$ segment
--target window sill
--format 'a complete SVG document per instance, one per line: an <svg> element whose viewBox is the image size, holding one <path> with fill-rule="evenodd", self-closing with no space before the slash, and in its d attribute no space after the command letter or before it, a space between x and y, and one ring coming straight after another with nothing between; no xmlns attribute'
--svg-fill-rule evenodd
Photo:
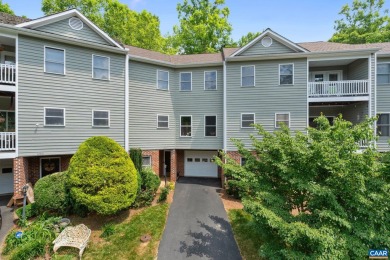
<svg viewBox="0 0 390 260"><path fill-rule="evenodd" d="M92 77L93 80L108 81L110 81L110 79L104 79L94 78Z"/></svg>
<svg viewBox="0 0 390 260"><path fill-rule="evenodd" d="M180 136L180 138L192 138L192 136Z"/></svg>
<svg viewBox="0 0 390 260"><path fill-rule="evenodd" d="M241 88L254 88L256 86L241 86Z"/></svg>
<svg viewBox="0 0 390 260"><path fill-rule="evenodd" d="M67 74L65 73L60 73L48 72L44 71L45 74L55 75L64 76Z"/></svg>
<svg viewBox="0 0 390 260"><path fill-rule="evenodd" d="M155 90L162 91L167 91L168 93L169 89L162 89L158 88Z"/></svg>
<svg viewBox="0 0 390 260"><path fill-rule="evenodd" d="M110 126L92 126L92 128L110 128Z"/></svg>

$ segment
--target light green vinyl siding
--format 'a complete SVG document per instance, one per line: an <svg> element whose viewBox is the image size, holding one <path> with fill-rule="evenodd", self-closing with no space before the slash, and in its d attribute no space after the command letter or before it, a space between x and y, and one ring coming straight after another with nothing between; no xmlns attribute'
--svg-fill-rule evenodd
<svg viewBox="0 0 390 260"><path fill-rule="evenodd" d="M241 113L256 113L255 118L256 122L262 125L266 130L271 132L275 130L275 113L290 112L290 129L293 131L305 131L307 124L307 63L306 59L289 59L287 60L278 60L251 62L234 62L227 63L227 122L228 150L236 150L236 148L230 140L230 138L237 138L242 140L249 148L251 143L248 135L257 133L254 129L241 129ZM255 65L256 87L240 87L240 81L241 65ZM294 63L294 85L279 85L279 64L287 64Z"/></svg>
<svg viewBox="0 0 390 260"><path fill-rule="evenodd" d="M366 80L369 78L368 63L368 59L359 59L355 61L348 65L349 77L348 79L351 80Z"/></svg>
<svg viewBox="0 0 390 260"><path fill-rule="evenodd" d="M49 24L36 28L34 29L36 30L68 37L77 39L96 43L106 45L113 45L111 44L110 44L98 34L94 31L86 24L84 22L83 28L80 30L76 30L72 29L69 25L69 18L66 18L66 19L56 22Z"/></svg>
<svg viewBox="0 0 390 260"><path fill-rule="evenodd" d="M342 106L338 105L318 106L314 105L309 107L309 117L317 117L321 115L321 112L324 116L331 117L337 117L341 113L344 119L350 121L355 124L363 121L368 114L368 101L360 101L362 102L357 102L347 105Z"/></svg>
<svg viewBox="0 0 390 260"><path fill-rule="evenodd" d="M125 80L125 55L107 53L65 44L45 41L35 38L19 36L19 77L18 96L19 108L19 156L53 155L62 154L74 154L81 142L92 136L103 135L112 138L124 147L124 105L125 96L124 92ZM44 45L66 49L66 75L59 75L44 73ZM96 54L110 57L110 68L111 80L107 81L92 79L92 54ZM44 127L44 107L66 108L66 127ZM110 110L110 128L92 128L92 110Z"/></svg>
<svg viewBox="0 0 390 260"><path fill-rule="evenodd" d="M262 55L270 54L287 53L294 53L295 51L274 39L272 39L272 45L268 47L264 47L261 42L261 38L260 40L246 50L242 53L241 52L240 56Z"/></svg>

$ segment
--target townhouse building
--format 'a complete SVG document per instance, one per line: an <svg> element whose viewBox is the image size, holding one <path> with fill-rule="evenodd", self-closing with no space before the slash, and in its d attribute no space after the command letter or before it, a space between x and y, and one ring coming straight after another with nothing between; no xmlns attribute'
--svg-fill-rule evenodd
<svg viewBox="0 0 390 260"><path fill-rule="evenodd" d="M114 139L127 150L140 147L143 151L143 163L161 176L167 174L173 182L179 176L210 177L223 179L223 173L215 164L213 159L222 149L239 162L241 159L231 139L242 139L246 146L252 146L248 135L256 133L252 123L259 123L271 132L279 129L282 122L294 131L306 131L307 127L316 127L313 119L323 113L331 121L339 114L354 124L379 113L379 119L375 126L379 137L375 144L379 151L387 151L390 131L390 43L366 44L354 45L324 42L295 43L269 29L242 48L225 48L220 54L168 55L118 43L76 10L69 11L33 20L0 13L0 194L20 194L21 187L27 182L35 183L39 178L54 172L66 170L70 159L82 141L91 136L104 135Z"/></svg>

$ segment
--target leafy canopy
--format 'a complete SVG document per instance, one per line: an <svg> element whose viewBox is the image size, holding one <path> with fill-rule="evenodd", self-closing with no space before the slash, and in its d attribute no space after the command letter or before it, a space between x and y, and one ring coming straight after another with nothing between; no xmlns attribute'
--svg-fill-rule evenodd
<svg viewBox="0 0 390 260"><path fill-rule="evenodd" d="M240 38L237 43L238 46L241 47L245 46L246 45L257 37L261 34L261 32L257 32L253 33L254 32L250 32Z"/></svg>
<svg viewBox="0 0 390 260"><path fill-rule="evenodd" d="M5 3L4 4L2 0L0 0L0 12L9 13L7 14L15 15L14 11L10 8L9 4Z"/></svg>
<svg viewBox="0 0 390 260"><path fill-rule="evenodd" d="M178 47L181 53L185 54L208 53L215 53L221 50L221 48L232 43L230 36L232 29L232 27L228 21L228 17L230 12L228 7L222 7L226 0L214 0L213 2L210 0L184 0L184 2L177 5L178 16L179 20L179 25L174 26L174 45Z"/></svg>
<svg viewBox="0 0 390 260"><path fill-rule="evenodd" d="M388 15L388 10L383 8L385 1L383 0L354 0L351 6L347 4L343 6L339 14L343 16L343 18L336 20L334 28L336 31L330 40L330 41L335 42L355 44L383 42L390 41L390 25L389 23L390 19Z"/></svg>
<svg viewBox="0 0 390 260"><path fill-rule="evenodd" d="M293 134L284 126L281 131L272 133L265 131L262 126L256 125L259 134L262 138L252 136L254 151L247 150L240 141L235 141L239 152L247 161L243 167L227 156L227 164L216 158L217 163L223 167L228 178L228 188L237 192L242 197L245 211L251 214L263 242L259 249L260 255L268 259L361 259L366 257L368 248L390 248L390 233L390 191L389 172L379 160L380 155L372 146L360 152L358 142L362 140L373 141L374 135L372 126L374 119L368 119L362 123L355 125L338 117L331 126L325 116L315 119L318 129L310 128L308 134L297 132Z"/></svg>

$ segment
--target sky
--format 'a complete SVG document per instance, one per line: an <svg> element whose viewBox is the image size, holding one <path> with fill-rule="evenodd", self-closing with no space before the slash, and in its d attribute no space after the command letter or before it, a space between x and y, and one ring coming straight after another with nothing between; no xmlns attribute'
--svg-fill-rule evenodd
<svg viewBox="0 0 390 260"><path fill-rule="evenodd" d="M339 13L343 5L350 4L353 0L300 0L296 1L288 0L226 0L225 4L229 7L230 11L229 21L233 27L232 38L236 40L250 32L262 31L267 28L271 29L294 42L328 41L334 32L334 21L341 17ZM146 10L156 15L160 18L160 30L163 35L172 31L172 27L178 23L176 4L183 0L119 0L126 4L132 9L137 11ZM41 9L41 0L3 0L3 3L8 3L16 15L25 15L30 18L37 18L43 16ZM390 9L390 2L389 0L385 4L385 9Z"/></svg>

